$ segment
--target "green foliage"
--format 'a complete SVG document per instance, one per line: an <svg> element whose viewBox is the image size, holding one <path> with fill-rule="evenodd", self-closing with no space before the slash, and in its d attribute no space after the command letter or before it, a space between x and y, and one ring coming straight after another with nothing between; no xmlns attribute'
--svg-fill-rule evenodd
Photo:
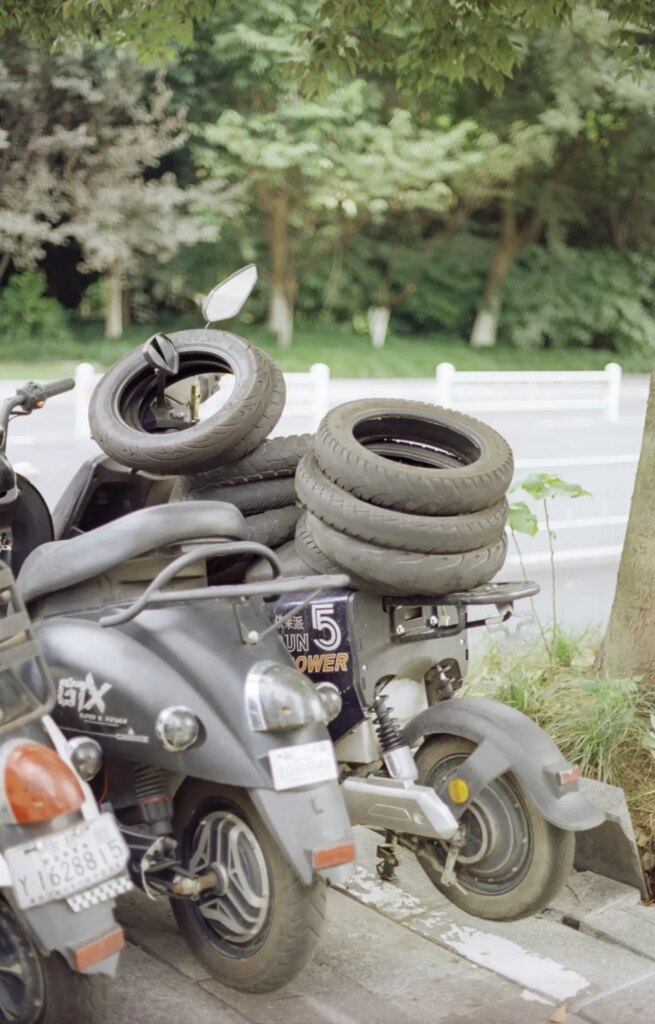
<svg viewBox="0 0 655 1024"><path fill-rule="evenodd" d="M538 520L532 509L524 502L514 502L509 506L508 523L509 528L515 533L522 533L530 536L534 536L538 533L539 527Z"/></svg>
<svg viewBox="0 0 655 1024"><path fill-rule="evenodd" d="M559 476L550 474L532 474L517 486L536 500L544 501L561 496L571 498L590 496L590 493L578 484L574 484L563 481Z"/></svg>
<svg viewBox="0 0 655 1024"><path fill-rule="evenodd" d="M45 276L42 272L28 271L12 276L0 293L0 356L15 358L19 355L24 358L59 355L60 347L69 343L70 335L67 313L56 300L45 296L46 284Z"/></svg>
<svg viewBox="0 0 655 1024"><path fill-rule="evenodd" d="M608 249L592 249L561 247L550 248L533 246L522 253L511 270L504 296L500 336L518 347L562 347L566 346L607 347L619 353L655 351L655 258L648 252L619 252Z"/></svg>
<svg viewBox="0 0 655 1024"><path fill-rule="evenodd" d="M499 699L526 714L542 726L570 760L579 765L583 774L625 788L629 799L636 798L649 785L655 784L655 764L647 749L654 703L653 696L639 687L637 679L599 679L593 669L598 642L596 635L558 632L552 645L553 654L537 641L529 648L502 649L492 644L480 660L474 663L468 684L469 692Z"/></svg>

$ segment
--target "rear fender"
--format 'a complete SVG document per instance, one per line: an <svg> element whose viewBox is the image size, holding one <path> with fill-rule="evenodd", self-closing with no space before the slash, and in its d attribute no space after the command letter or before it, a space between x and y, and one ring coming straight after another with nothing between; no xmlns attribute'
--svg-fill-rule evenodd
<svg viewBox="0 0 655 1024"><path fill-rule="evenodd" d="M249 795L268 828L302 883L309 886L315 873L312 862L313 851L354 841L352 830L338 782L334 781L315 786L309 789L278 792L264 789L250 791ZM342 883L350 877L356 867L354 861L319 872L333 883Z"/></svg>
<svg viewBox="0 0 655 1024"><path fill-rule="evenodd" d="M481 698L456 698L433 705L406 724L404 732L410 746L416 747L421 739L439 735L452 735L465 738L476 744L477 748L458 770L457 776L467 782L471 794L465 804L455 805L446 792L439 794L452 810L456 818L460 818L473 798L494 779L505 773L510 772L544 818L552 824L564 830L581 831L596 827L604 821L604 815L587 801L579 792L577 782L559 786L557 774L571 768L559 749L536 723L514 709L495 701Z"/></svg>

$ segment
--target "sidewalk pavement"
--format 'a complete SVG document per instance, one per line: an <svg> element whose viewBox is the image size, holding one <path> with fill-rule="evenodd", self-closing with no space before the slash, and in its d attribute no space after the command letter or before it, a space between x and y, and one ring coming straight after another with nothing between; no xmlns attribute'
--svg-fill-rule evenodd
<svg viewBox="0 0 655 1024"><path fill-rule="evenodd" d="M507 925L477 920L456 909L434 890L410 855L404 855L397 885L382 885L374 874L375 837L359 829L360 868L347 889L329 892L327 929L313 962L295 982L278 993L261 996L240 995L215 983L185 947L165 901L151 902L140 892L123 898L119 911L129 939L114 990L111 1024L402 1024L623 1024L647 1024L655 1019L655 910L641 906L635 890L588 873L575 875L555 904L540 917Z"/></svg>

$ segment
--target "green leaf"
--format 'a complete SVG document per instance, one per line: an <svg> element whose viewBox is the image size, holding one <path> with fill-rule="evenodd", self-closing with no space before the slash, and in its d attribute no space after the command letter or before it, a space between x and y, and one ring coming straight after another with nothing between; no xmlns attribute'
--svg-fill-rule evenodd
<svg viewBox="0 0 655 1024"><path fill-rule="evenodd" d="M509 505L508 524L513 532L526 534L530 536L535 536L539 529L537 517L525 502L517 502Z"/></svg>
<svg viewBox="0 0 655 1024"><path fill-rule="evenodd" d="M558 496L574 498L592 495L579 484L565 482L559 476L548 474L532 474L519 484L520 488L536 500L547 500Z"/></svg>

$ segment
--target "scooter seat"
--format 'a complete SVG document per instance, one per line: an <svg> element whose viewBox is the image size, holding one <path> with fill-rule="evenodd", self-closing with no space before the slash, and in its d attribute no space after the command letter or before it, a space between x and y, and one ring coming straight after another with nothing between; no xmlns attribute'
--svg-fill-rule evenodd
<svg viewBox="0 0 655 1024"><path fill-rule="evenodd" d="M109 571L132 559L168 546L186 541L202 539L247 539L247 526L241 513L234 505L213 501L200 501L158 505L133 512L88 532L69 539L42 544L26 558L18 578L18 586L26 603L84 582Z"/></svg>

